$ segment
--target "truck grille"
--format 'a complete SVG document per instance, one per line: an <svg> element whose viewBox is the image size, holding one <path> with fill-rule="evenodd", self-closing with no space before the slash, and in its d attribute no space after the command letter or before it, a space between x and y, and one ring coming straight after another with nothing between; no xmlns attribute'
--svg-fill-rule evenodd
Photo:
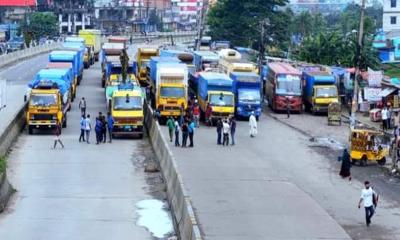
<svg viewBox="0 0 400 240"><path fill-rule="evenodd" d="M33 115L32 115L35 121L36 120L53 120L53 115L49 114L35 114Z"/></svg>
<svg viewBox="0 0 400 240"><path fill-rule="evenodd" d="M230 116L230 113L224 113L214 112L211 114L215 117L226 117Z"/></svg>
<svg viewBox="0 0 400 240"><path fill-rule="evenodd" d="M169 111L180 111L180 107L174 106L164 106L164 110Z"/></svg>
<svg viewBox="0 0 400 240"><path fill-rule="evenodd" d="M142 120L142 118L116 118L115 120L115 124L134 124L138 122L141 122Z"/></svg>

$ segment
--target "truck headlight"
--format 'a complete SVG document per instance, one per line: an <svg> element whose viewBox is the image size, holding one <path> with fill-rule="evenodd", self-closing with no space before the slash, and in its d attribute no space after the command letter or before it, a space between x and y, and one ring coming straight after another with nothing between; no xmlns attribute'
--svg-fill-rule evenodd
<svg viewBox="0 0 400 240"><path fill-rule="evenodd" d="M55 115L53 115L52 118L52 120L57 120L57 116Z"/></svg>
<svg viewBox="0 0 400 240"><path fill-rule="evenodd" d="M237 107L237 111L243 111L243 108L241 107Z"/></svg>

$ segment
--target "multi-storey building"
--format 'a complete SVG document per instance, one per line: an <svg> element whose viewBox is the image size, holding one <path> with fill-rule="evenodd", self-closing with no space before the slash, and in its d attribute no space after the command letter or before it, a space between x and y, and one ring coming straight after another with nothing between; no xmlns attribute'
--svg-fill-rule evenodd
<svg viewBox="0 0 400 240"><path fill-rule="evenodd" d="M69 33L76 34L81 29L92 28L93 12L93 7L91 1L83 0L53 0L52 7L53 11L58 15L59 23L59 29L60 33Z"/></svg>
<svg viewBox="0 0 400 240"><path fill-rule="evenodd" d="M400 0L383 0L383 30L386 32L396 30L400 30Z"/></svg>

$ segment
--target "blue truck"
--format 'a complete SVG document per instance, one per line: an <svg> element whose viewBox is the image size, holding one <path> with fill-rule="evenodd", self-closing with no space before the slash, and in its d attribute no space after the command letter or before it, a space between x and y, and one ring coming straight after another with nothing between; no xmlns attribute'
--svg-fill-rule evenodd
<svg viewBox="0 0 400 240"><path fill-rule="evenodd" d="M261 116L262 109L261 106L261 83L259 74L248 72L231 72L230 77L233 81L233 91L235 95L235 107L236 105L235 114L238 117L249 117L253 111L257 119Z"/></svg>
<svg viewBox="0 0 400 240"><path fill-rule="evenodd" d="M196 94L197 94L197 90L199 74L200 72L214 70L218 69L219 57L216 53L209 51L196 51L192 54L194 54L194 64L195 70L190 73L189 74L189 92L192 96Z"/></svg>
<svg viewBox="0 0 400 240"><path fill-rule="evenodd" d="M83 77L84 63L85 46L78 42L64 42L62 46L63 50L72 51L76 51L78 52L77 56L78 54L77 60L79 72L78 77L78 81L79 85Z"/></svg>
<svg viewBox="0 0 400 240"><path fill-rule="evenodd" d="M303 71L302 78L305 83L303 90L303 101L307 110L310 110L313 114L321 112L325 114L328 110L329 104L335 102L339 102L338 89L337 91L336 81L335 77L327 71Z"/></svg>
<svg viewBox="0 0 400 240"><path fill-rule="evenodd" d="M62 51L56 50L58 51L52 51L49 55L49 62L54 63L72 63L73 75L73 86L75 90L78 84L79 85L82 78L82 74L79 63L79 53L76 51Z"/></svg>
<svg viewBox="0 0 400 240"><path fill-rule="evenodd" d="M199 78L198 82L197 93L198 100L202 115L206 114L207 110L207 106L210 105L212 110L209 121L210 120L213 125L218 118L224 118L228 117L233 116L234 112L235 103L235 99L233 91L233 81L226 74L211 72L204 72L199 74Z"/></svg>

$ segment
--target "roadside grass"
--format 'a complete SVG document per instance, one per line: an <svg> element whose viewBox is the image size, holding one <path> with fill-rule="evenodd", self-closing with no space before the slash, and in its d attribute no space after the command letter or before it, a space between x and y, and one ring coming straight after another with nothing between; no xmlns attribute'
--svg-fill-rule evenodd
<svg viewBox="0 0 400 240"><path fill-rule="evenodd" d="M0 156L0 174L4 173L6 169L6 158L4 156Z"/></svg>

